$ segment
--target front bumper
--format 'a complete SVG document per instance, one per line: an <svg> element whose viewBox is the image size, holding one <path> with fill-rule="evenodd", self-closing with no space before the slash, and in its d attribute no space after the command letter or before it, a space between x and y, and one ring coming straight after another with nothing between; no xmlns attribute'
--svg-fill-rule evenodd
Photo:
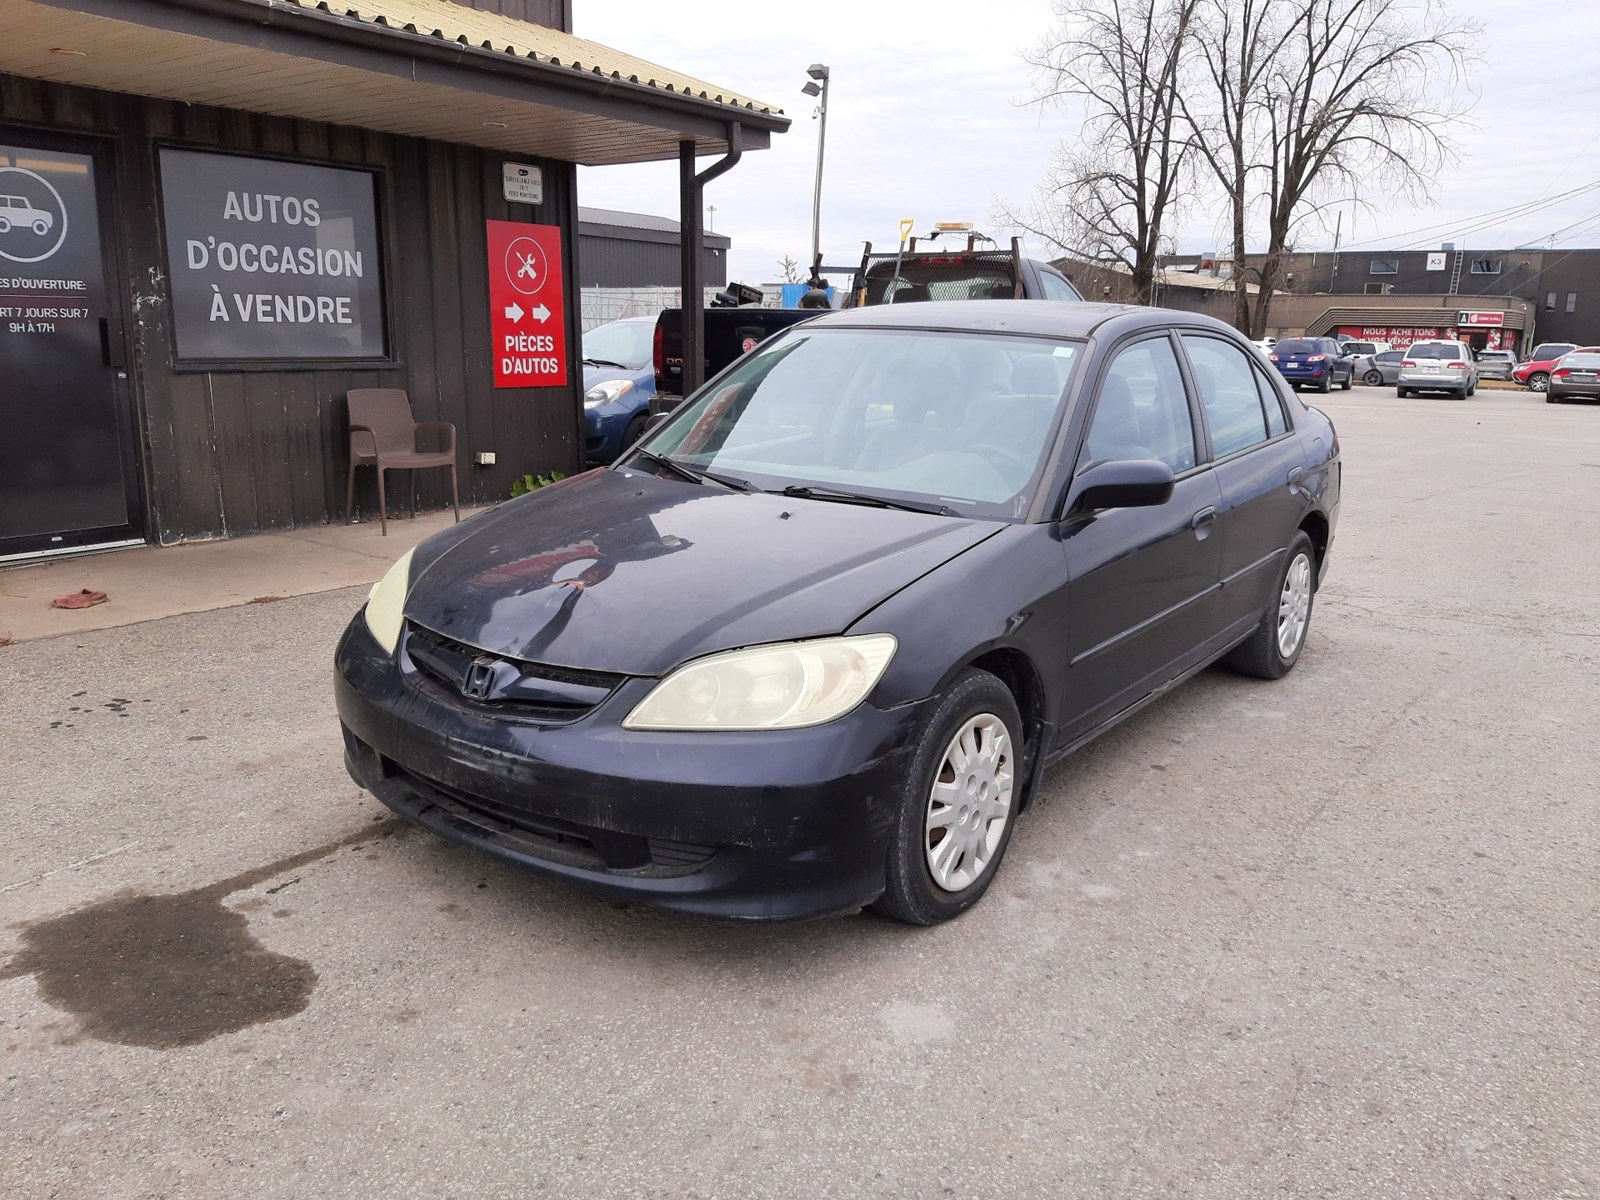
<svg viewBox="0 0 1600 1200"><path fill-rule="evenodd" d="M628 680L587 715L565 724L539 723L473 708L413 667L403 643L393 658L376 645L359 614L347 629L336 654L336 696L351 777L391 809L441 836L514 866L618 898L690 914L757 920L799 919L860 908L883 892L888 828L897 810L910 742L923 707L917 703L885 711L867 704L828 726L766 733L648 733L623 730L620 722L655 681Z"/></svg>

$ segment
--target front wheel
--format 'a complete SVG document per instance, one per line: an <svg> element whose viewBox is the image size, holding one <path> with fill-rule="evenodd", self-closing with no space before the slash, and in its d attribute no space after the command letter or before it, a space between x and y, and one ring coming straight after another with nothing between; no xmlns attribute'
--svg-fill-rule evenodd
<svg viewBox="0 0 1600 1200"><path fill-rule="evenodd" d="M1227 665L1243 674L1273 680L1281 678L1293 669L1303 649L1313 607L1316 575L1316 557L1311 541L1304 531L1299 531L1291 542L1274 600L1254 632L1228 655Z"/></svg>
<svg viewBox="0 0 1600 1200"><path fill-rule="evenodd" d="M995 675L968 668L936 702L915 737L896 816L890 830L884 894L871 906L881 913L912 924L930 925L951 919L977 903L992 881L1009 841L1022 792L1023 737L1020 716L1012 693Z"/></svg>
<svg viewBox="0 0 1600 1200"><path fill-rule="evenodd" d="M1527 381L1528 386L1535 392L1542 393L1548 391L1549 381L1549 374L1542 372L1537 372L1530 375Z"/></svg>
<svg viewBox="0 0 1600 1200"><path fill-rule="evenodd" d="M1363 381L1368 386L1381 386L1383 381L1381 373L1376 370L1371 370L1366 373Z"/></svg>
<svg viewBox="0 0 1600 1200"><path fill-rule="evenodd" d="M36 235L43 236L47 234L49 230L49 224L42 219L33 222L31 229Z"/></svg>

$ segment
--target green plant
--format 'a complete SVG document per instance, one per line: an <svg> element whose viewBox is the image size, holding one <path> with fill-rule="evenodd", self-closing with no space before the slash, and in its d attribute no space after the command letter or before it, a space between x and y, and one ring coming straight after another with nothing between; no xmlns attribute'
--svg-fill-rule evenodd
<svg viewBox="0 0 1600 1200"><path fill-rule="evenodd" d="M553 471L547 476L542 474L536 476L530 473L524 475L513 483L510 494L513 499L566 478L565 472Z"/></svg>

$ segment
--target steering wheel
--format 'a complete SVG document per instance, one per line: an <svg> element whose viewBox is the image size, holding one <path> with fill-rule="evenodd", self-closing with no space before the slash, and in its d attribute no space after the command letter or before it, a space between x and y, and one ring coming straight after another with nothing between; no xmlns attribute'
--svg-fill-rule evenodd
<svg viewBox="0 0 1600 1200"><path fill-rule="evenodd" d="M1006 447L996 444L985 443L972 445L966 448L969 452L983 457L1003 473L1009 468L1015 468L1015 478L1020 479L1027 477L1031 470L1031 465L1022 459L1019 454Z"/></svg>

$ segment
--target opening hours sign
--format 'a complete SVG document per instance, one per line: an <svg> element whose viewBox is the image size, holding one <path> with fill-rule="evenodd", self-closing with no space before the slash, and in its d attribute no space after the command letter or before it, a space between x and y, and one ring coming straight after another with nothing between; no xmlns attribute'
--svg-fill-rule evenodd
<svg viewBox="0 0 1600 1200"><path fill-rule="evenodd" d="M488 276L495 387L516 388L563 385L568 377L560 230L558 226L491 220L487 224Z"/></svg>

